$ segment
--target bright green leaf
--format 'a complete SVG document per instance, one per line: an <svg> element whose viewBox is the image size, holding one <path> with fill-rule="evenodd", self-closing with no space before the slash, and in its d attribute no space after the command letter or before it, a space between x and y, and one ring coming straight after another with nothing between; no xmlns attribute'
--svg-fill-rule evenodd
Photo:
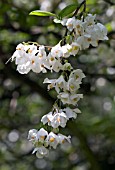
<svg viewBox="0 0 115 170"><path fill-rule="evenodd" d="M107 29L109 32L112 31L112 23L110 22L105 25Z"/></svg>
<svg viewBox="0 0 115 170"><path fill-rule="evenodd" d="M58 13L59 17L61 17L62 18L67 16L76 10L78 6L78 4L72 4L70 5L69 5L62 10L61 10L59 14Z"/></svg>
<svg viewBox="0 0 115 170"><path fill-rule="evenodd" d="M50 12L38 10L34 11L33 11L29 13L29 15L33 15L42 16L57 16L55 14Z"/></svg>

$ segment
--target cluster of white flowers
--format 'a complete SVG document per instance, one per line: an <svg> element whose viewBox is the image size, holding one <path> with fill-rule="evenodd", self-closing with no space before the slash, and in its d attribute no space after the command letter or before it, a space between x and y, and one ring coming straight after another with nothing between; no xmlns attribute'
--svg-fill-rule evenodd
<svg viewBox="0 0 115 170"><path fill-rule="evenodd" d="M35 148L33 151L33 155L36 151L36 156L39 158L43 158L44 156L47 157L49 153L49 152L48 148L52 148L56 149L57 147L57 145L62 144L64 144L67 140L67 142L71 143L70 138L72 137L68 136L68 137L59 133L60 134L56 134L52 132L51 131L48 135L48 132L43 128L42 128L38 131L35 129L31 129L28 134L28 138L30 142L31 141L33 144Z"/></svg>
<svg viewBox="0 0 115 170"><path fill-rule="evenodd" d="M17 46L15 51L12 57L12 61L15 60L15 64L17 65L17 69L19 73L23 74L27 74L31 70L36 73L40 73L41 72L46 74L47 70L58 72L60 71L61 75L58 79L51 79L46 78L43 83L48 83L48 90L54 88L57 93L58 102L53 105L52 111L42 117L41 121L45 126L46 124L51 127L51 132L49 133L42 128L38 132L35 128L29 131L28 138L32 143L35 148L33 154L35 151L38 158L42 158L48 155L49 151L48 149L52 148L56 149L58 144L62 144L66 141L70 142L70 136L67 137L57 132L61 126L63 129L66 125L67 121L73 118L76 119L78 113L82 113L78 108L78 101L83 98L83 94L79 94L78 91L82 82L82 80L85 76L82 70L78 69L74 70L70 63L66 60L71 56L75 56L80 50L88 48L90 44L96 47L99 40L107 40L107 31L105 27L101 24L95 22L96 15L88 14L84 21L76 19L75 17L67 19L63 19L60 23L66 27L71 32L70 36L71 42L61 46L61 41L53 47L46 47L42 45L38 45L37 43L32 43L30 46L30 43L21 43Z"/></svg>
<svg viewBox="0 0 115 170"><path fill-rule="evenodd" d="M15 62L17 66L17 70L22 74L26 74L31 70L36 73L41 73L39 72L46 73L47 69L52 71L59 72L59 71L64 69L64 67L62 63L62 59L70 57L71 55L75 56L79 51L80 50L88 48L90 44L95 47L98 46L98 41L101 40L108 40L107 33L106 27L99 23L95 23L95 19L96 15L88 14L88 15L83 21L76 19L75 18L75 17L67 19L64 19L61 21L62 25L66 26L69 31L74 33L70 36L73 36L74 38L72 42L72 43L61 46L61 43L59 43L53 47L51 47L50 53L46 53L45 47L43 45L39 46L38 46L34 44L31 45L27 44L20 44L16 47L16 51L14 53L12 57L12 60L16 59Z"/></svg>
<svg viewBox="0 0 115 170"><path fill-rule="evenodd" d="M81 112L78 108L72 109L68 107L63 109L57 109L56 107L55 111L51 112L50 112L42 117L41 122L43 122L44 126L47 122L48 124L48 126L52 126L54 128L58 128L60 126L64 128L66 125L67 121L71 118L72 118L76 119L77 115L77 113L81 113Z"/></svg>
<svg viewBox="0 0 115 170"><path fill-rule="evenodd" d="M77 19L74 17L68 19L64 19L61 21L60 21L62 25L67 27L67 29L71 32L73 32L74 37L74 41L80 45L80 50L89 48L89 45L91 45L95 47L99 46L98 45L98 41L101 40L108 40L107 34L107 30L106 30L105 26L100 23L96 23L95 21L96 15L88 14L86 18L85 17L84 21Z"/></svg>
<svg viewBox="0 0 115 170"><path fill-rule="evenodd" d="M31 45L27 44L23 44L21 43L16 47L16 51L14 53L12 57L12 60L15 60L15 64L17 65L17 69L19 73L24 74L26 74L31 70L36 73L41 73L39 72L46 73L47 71L47 69L53 71L58 72L61 70L63 70L65 65L63 66L61 62L63 60L61 59L67 58L71 55L75 55L74 56L78 53L80 47L77 43L73 42L71 45L67 44L63 46L59 45L61 44L59 43L55 46L51 48L50 52L47 54L43 45L37 47L37 45L33 44Z"/></svg>
<svg viewBox="0 0 115 170"><path fill-rule="evenodd" d="M50 79L46 78L44 81L44 83L51 83L48 86L48 90L53 88L53 86L58 94L57 98L58 97L61 100L63 104L71 104L75 106L79 100L79 99L84 97L83 96L82 94L77 94L77 91L80 87L81 82L84 77L85 77L84 73L79 69L75 69L77 70L73 70L67 78L67 74L66 77L66 79L68 79L66 82L63 75L62 75L57 79L48 80Z"/></svg>

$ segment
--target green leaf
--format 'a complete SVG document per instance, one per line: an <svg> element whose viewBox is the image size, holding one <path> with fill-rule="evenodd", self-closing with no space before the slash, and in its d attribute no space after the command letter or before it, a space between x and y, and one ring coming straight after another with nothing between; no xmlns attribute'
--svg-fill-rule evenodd
<svg viewBox="0 0 115 170"><path fill-rule="evenodd" d="M73 4L69 5L62 10L61 10L59 14L58 13L59 17L61 17L62 18L67 16L76 10L78 6L78 2L77 4Z"/></svg>
<svg viewBox="0 0 115 170"><path fill-rule="evenodd" d="M107 29L109 32L112 31L112 23L110 22L105 25Z"/></svg>
<svg viewBox="0 0 115 170"><path fill-rule="evenodd" d="M33 11L29 13L29 15L33 15L42 16L57 16L55 14L50 12L38 10L34 11Z"/></svg>

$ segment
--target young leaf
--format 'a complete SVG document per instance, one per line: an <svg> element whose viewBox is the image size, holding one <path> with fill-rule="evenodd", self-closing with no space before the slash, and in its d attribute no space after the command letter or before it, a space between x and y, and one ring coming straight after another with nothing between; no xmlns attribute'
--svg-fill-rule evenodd
<svg viewBox="0 0 115 170"><path fill-rule="evenodd" d="M78 4L72 4L70 5L69 5L62 10L61 9L60 13L57 15L62 18L67 16L76 10L78 6Z"/></svg>
<svg viewBox="0 0 115 170"><path fill-rule="evenodd" d="M42 16L57 16L53 13L49 12L46 11L36 10L31 12L30 11L29 15L33 15Z"/></svg>

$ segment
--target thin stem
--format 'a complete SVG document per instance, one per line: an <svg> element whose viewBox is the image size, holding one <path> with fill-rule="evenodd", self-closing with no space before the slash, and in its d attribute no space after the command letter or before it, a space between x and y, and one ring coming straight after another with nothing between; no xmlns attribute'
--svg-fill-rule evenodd
<svg viewBox="0 0 115 170"><path fill-rule="evenodd" d="M74 13L72 17L77 15L77 14L79 10L82 6L83 5L85 4L85 8L86 6L86 0L84 0L79 6Z"/></svg>
<svg viewBox="0 0 115 170"><path fill-rule="evenodd" d="M36 42L27 41L29 42L25 43L25 42L22 43L27 45L30 44L35 44L37 46L42 46ZM44 47L52 49L51 48L53 47L49 46L45 46L44 44Z"/></svg>

